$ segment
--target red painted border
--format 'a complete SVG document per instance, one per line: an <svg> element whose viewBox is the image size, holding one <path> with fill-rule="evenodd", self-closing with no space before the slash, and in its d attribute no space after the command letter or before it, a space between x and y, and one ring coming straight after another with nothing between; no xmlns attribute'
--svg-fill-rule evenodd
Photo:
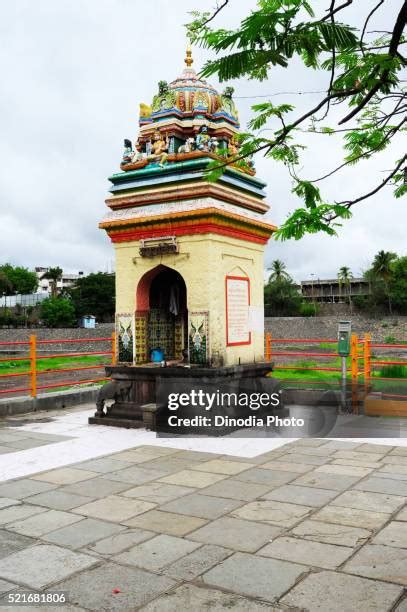
<svg viewBox="0 0 407 612"><path fill-rule="evenodd" d="M225 227L210 223L205 224L187 225L175 227L171 226L171 234L178 236L202 234L213 233L235 238L259 244L266 244L270 237L261 237L242 231ZM163 227L157 229L142 229L127 231L120 231L112 233L108 232L113 243L126 242L163 235Z"/></svg>
<svg viewBox="0 0 407 612"><path fill-rule="evenodd" d="M225 287L226 309L226 346L234 346L251 345L251 333L249 330L249 337L248 341L242 342L229 342L228 333L228 295L227 286L228 280L242 280L248 282L248 306L250 306L250 280L248 277L234 276L228 276L228 274L225 278Z"/></svg>

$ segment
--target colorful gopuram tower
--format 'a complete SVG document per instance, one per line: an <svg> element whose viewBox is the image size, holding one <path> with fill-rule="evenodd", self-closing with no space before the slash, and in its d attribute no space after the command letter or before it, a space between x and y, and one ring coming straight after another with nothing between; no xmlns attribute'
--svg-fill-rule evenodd
<svg viewBox="0 0 407 612"><path fill-rule="evenodd" d="M188 48L185 68L179 77L169 83L161 80L151 105L140 104L139 134L135 143L127 139L120 171L109 178L112 184L106 203L109 211L100 225L108 234L114 246L116 261L116 325L118 341L118 362L139 366L163 357L167 363L181 360L194 366L218 367L258 362L264 360L263 307L263 261L265 245L276 227L263 219L269 208L265 201L265 183L256 177L253 164L246 160L237 160L226 167L224 172L216 182L208 181L208 167L215 160L220 166L238 157L239 122L231 88L226 88L222 94L198 76L192 66L191 52Z"/></svg>

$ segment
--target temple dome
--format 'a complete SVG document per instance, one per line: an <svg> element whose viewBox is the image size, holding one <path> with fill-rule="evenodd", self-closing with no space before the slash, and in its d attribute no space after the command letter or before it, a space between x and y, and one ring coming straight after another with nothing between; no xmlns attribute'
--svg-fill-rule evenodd
<svg viewBox="0 0 407 612"><path fill-rule="evenodd" d="M188 48L185 60L186 66L182 72L176 79L169 83L161 80L158 84L158 92L153 98L151 105L140 104L140 127L165 120L171 117L182 121L197 118L225 122L234 130L239 127L237 110L232 97L233 89L229 87L221 94L214 87L198 76L192 66L193 61L190 47Z"/></svg>

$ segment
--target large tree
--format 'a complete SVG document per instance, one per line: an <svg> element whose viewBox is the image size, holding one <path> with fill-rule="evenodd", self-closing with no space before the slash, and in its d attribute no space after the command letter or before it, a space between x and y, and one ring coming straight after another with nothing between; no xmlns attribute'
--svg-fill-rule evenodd
<svg viewBox="0 0 407 612"><path fill-rule="evenodd" d="M392 314L392 303L389 283L393 275L393 264L397 258L397 254L381 250L375 256L371 270L373 277L382 281L384 285L388 301L389 314Z"/></svg>
<svg viewBox="0 0 407 612"><path fill-rule="evenodd" d="M78 317L85 315L95 315L99 321L104 320L110 321L113 318L115 310L115 276L111 274L99 272L78 279L73 288L68 291L75 306L75 310Z"/></svg>
<svg viewBox="0 0 407 612"><path fill-rule="evenodd" d="M58 294L58 287L57 282L62 279L63 271L60 267L51 267L40 277L43 279L47 279L50 281L51 297L56 298Z"/></svg>
<svg viewBox="0 0 407 612"><path fill-rule="evenodd" d="M14 266L8 263L7 263L0 266L0 293L7 294L29 294L35 292L38 286L38 279L35 273L21 266Z"/></svg>
<svg viewBox="0 0 407 612"><path fill-rule="evenodd" d="M400 74L407 63L402 51L405 43L403 35L407 17L407 0L401 0L390 31L378 31L375 21L389 3L383 0L364 3L365 17L360 28L353 23L346 23L353 0L325 0L324 11L319 10L321 3L314 0L258 0L258 8L250 13L235 30L213 29L214 18L229 4L229 0L223 0L212 13L193 12L193 21L188 26L189 38L215 52L219 57L206 63L202 71L203 76L215 75L222 81L244 77L261 81L272 77L276 66L291 70L285 80L294 82L299 60L311 72L317 69L326 72L326 86L318 101L299 113L291 103L274 104L271 100L252 106L255 115L249 124L249 131L241 135L241 148L236 159L212 163L212 179L216 179L227 164L257 152L284 164L293 179L292 190L303 202L288 218L278 231L277 237L299 239L306 233L324 232L334 235L342 220L350 217L353 206L371 197L389 185L393 185L395 197L407 194L406 154L397 154L397 144L406 130L406 98ZM392 150L393 162L384 174L380 173L364 193L352 193L351 186L346 185L347 198L330 200L322 193L320 185L335 173L339 173L348 166L368 160L384 149ZM304 131L318 139L338 134L342 137L345 153L342 163L335 167L328 167L322 176L312 179L302 176L301 152L304 147Z"/></svg>

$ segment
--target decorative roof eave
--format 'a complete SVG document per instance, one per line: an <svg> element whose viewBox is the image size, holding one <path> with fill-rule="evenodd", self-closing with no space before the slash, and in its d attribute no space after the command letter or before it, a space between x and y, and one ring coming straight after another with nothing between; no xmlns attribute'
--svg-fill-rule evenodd
<svg viewBox="0 0 407 612"><path fill-rule="evenodd" d="M190 222L194 223L205 220L210 222L215 225L220 223L221 224L243 227L252 231L258 232L262 235L270 237L277 229L275 225L215 208L210 206L209 208L182 212L176 212L171 215L171 232L174 223L181 222L186 223ZM168 231L168 214L161 214L140 218L107 220L99 223L99 227L106 230L109 234L117 230L148 227L152 227L156 225L164 224Z"/></svg>
<svg viewBox="0 0 407 612"><path fill-rule="evenodd" d="M239 122L233 122L225 114L213 115L207 114L204 118L202 111L193 113L186 117L183 113L178 114L174 109L174 113L168 117L168 111L161 113L159 117L154 121L149 118L140 120L140 136L143 138L151 135L155 130L159 129L165 132L170 132L177 129L184 132L186 129L197 130L205 124L209 129L216 130L217 134L222 130L231 137L238 132L239 126Z"/></svg>
<svg viewBox="0 0 407 612"><path fill-rule="evenodd" d="M230 188L229 186L217 183L201 182L190 182L183 184L176 184L165 187L159 186L125 194L115 194L105 200L108 207L113 210L155 204L199 199L207 197L217 198L221 201L237 205L246 209L263 214L267 212L270 208L265 202L247 194Z"/></svg>

